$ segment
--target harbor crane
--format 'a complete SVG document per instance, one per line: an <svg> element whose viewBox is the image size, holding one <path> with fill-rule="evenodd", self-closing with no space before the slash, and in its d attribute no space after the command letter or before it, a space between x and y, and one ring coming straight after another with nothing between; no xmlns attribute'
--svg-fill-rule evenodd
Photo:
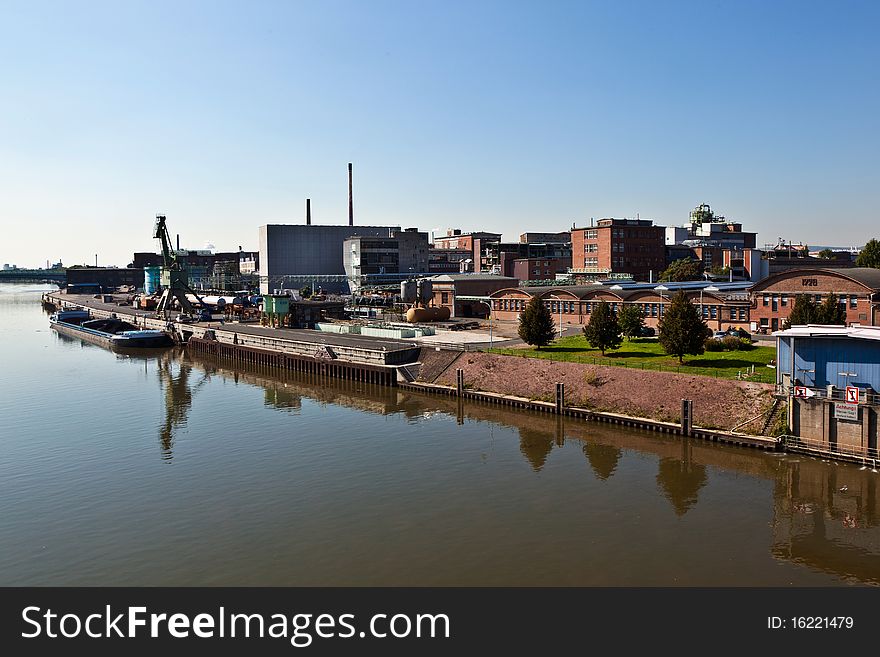
<svg viewBox="0 0 880 657"><path fill-rule="evenodd" d="M166 215L157 214L154 229L154 238L159 239L162 247L163 265L161 276L161 284L164 288L157 307L157 313L163 314L167 319L167 313L174 299L176 299L182 312L186 315L192 316L194 310L192 302L187 298L187 292L196 297L203 307L205 305L201 298L189 285L187 272L182 263L178 258L178 252L172 249L170 236L166 224Z"/></svg>

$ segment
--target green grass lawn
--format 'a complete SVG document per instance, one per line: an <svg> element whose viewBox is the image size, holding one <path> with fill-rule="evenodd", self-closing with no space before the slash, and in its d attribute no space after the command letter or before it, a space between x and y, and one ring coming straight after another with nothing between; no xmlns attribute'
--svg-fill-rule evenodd
<svg viewBox="0 0 880 657"><path fill-rule="evenodd" d="M550 345L539 350L532 348L513 348L491 349L492 353L603 365L608 365L696 374L726 378L736 378L739 372L747 373L755 365L755 375L747 377L752 381L775 382L775 369L765 367L776 355L775 347L755 346L751 350L710 352L697 356L685 356L683 365L679 366L677 358L666 355L656 339L641 338L625 341L617 351L607 351L603 357L599 350L590 347L582 335L561 338Z"/></svg>

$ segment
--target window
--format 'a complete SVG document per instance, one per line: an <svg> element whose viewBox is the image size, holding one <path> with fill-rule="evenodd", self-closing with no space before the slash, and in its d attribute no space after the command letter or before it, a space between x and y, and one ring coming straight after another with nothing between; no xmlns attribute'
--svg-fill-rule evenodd
<svg viewBox="0 0 880 657"><path fill-rule="evenodd" d="M598 237L598 230L595 229L585 230L585 239L597 239Z"/></svg>
<svg viewBox="0 0 880 657"><path fill-rule="evenodd" d="M441 303L444 304L448 304L449 300L449 296L448 292L442 292L441 295Z"/></svg>
<svg viewBox="0 0 880 657"><path fill-rule="evenodd" d="M763 306L768 306L769 304L770 297L768 294L764 294L763 297Z"/></svg>
<svg viewBox="0 0 880 657"><path fill-rule="evenodd" d="M858 297L852 294L849 298L850 304L850 308L855 309L858 307Z"/></svg>
<svg viewBox="0 0 880 657"><path fill-rule="evenodd" d="M768 318L764 317L762 317L760 321L760 326L763 327L767 327L769 324Z"/></svg>
<svg viewBox="0 0 880 657"><path fill-rule="evenodd" d="M746 309L744 308L740 308L739 311L739 320L741 321L745 321L746 319Z"/></svg>
<svg viewBox="0 0 880 657"><path fill-rule="evenodd" d="M788 304L788 295L781 295L781 299L780 300L781 306L786 307Z"/></svg>
<svg viewBox="0 0 880 657"><path fill-rule="evenodd" d="M737 309L735 308L730 308L729 311L729 319L734 322L737 318Z"/></svg>
<svg viewBox="0 0 880 657"><path fill-rule="evenodd" d="M710 307L710 316L712 319L716 319L717 317L718 306L714 305Z"/></svg>

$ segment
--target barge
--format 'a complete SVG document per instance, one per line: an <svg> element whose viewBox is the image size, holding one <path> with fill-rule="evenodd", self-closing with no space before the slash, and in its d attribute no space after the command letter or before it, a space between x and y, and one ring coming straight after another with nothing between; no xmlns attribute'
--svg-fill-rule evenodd
<svg viewBox="0 0 880 657"><path fill-rule="evenodd" d="M169 332L159 330L143 329L112 315L108 318L100 319L92 319L88 310L60 310L50 316L50 325L55 331L114 348L161 348L173 346L174 342Z"/></svg>

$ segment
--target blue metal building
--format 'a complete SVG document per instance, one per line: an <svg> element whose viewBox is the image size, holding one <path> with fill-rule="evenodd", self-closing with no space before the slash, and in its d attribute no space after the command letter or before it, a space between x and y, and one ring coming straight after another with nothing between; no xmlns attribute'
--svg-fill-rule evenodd
<svg viewBox="0 0 880 657"><path fill-rule="evenodd" d="M807 325L773 333L777 338L777 383L822 388L832 385L840 389L852 386L880 392L880 326L827 326Z"/></svg>

